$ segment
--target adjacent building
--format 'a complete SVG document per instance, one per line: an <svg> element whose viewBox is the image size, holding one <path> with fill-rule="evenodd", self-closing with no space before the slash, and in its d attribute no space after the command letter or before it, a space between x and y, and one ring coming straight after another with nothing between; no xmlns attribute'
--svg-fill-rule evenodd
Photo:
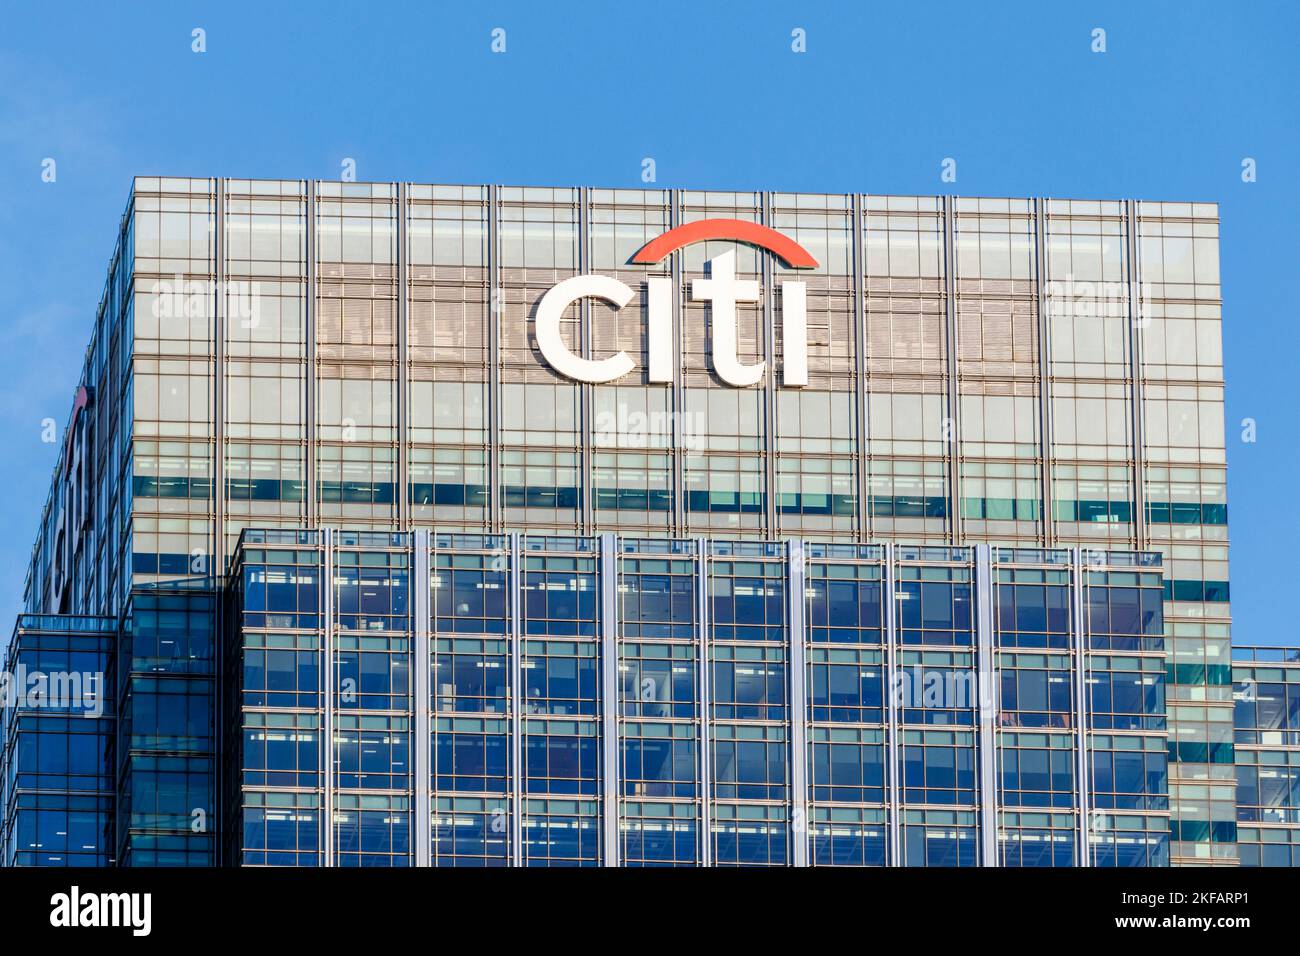
<svg viewBox="0 0 1300 956"><path fill-rule="evenodd" d="M1236 702L1235 735L1238 817L1238 850L1242 866L1300 866L1300 647L1234 647L1233 652L1234 695Z"/></svg>

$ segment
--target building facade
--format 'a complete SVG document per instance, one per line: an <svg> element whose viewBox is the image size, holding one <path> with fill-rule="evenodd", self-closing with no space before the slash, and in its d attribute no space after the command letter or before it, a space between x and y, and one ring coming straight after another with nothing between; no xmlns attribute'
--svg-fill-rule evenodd
<svg viewBox="0 0 1300 956"><path fill-rule="evenodd" d="M1233 674L1236 705L1235 729L1238 817L1238 848L1242 866L1300 866L1300 647L1239 647L1233 649Z"/></svg>
<svg viewBox="0 0 1300 956"><path fill-rule="evenodd" d="M135 180L27 579L25 617L112 620L109 858L115 863L441 861L460 855L437 820L475 820L506 839L462 854L477 861L535 862L522 828L554 818L570 861L633 862L649 830L684 834L674 862L735 861L733 833L769 834L766 862L1055 862L1144 863L1236 864L1238 768L1233 728L1217 209L1213 204L146 178ZM899 576L881 615L910 613L902 571L966 576L968 628L937 649L917 650L897 627L859 622L860 640L817 639L814 571ZM253 625L256 576L285 533L300 536L302 554L406 561L407 604L355 629L323 614L351 598L339 564L330 587L303 584L294 625ZM550 559L568 563L553 590L587 596L595 616L558 627L557 672L597 673L597 683L568 700L533 699L526 678L551 666L546 638L528 632L531 611L507 614L506 634L432 611L458 560L488 562L520 605L550 590ZM860 673L900 682L912 663L983 677L1001 690L984 723L945 704L889 715L876 703L816 704L818 655L857 654ZM649 622L653 649L703 674L686 698L642 714L621 681L642 667L632 563L667 562L669 587L705 595L701 617ZM1065 595L1070 611L1027 643L1008 643L1021 573ZM1128 574L1142 596L1160 579L1162 605L1097 631L1088 611L1094 573L1100 595ZM775 602L742 638L719 635L715 604L736 577ZM507 749L478 792L436 766L462 722L472 750ZM936 733L969 786L910 789L908 749L927 755ZM22 798L45 796L18 772L22 722L11 718L5 738L6 834L20 832ZM453 637L463 625L482 646L475 669L520 671L500 689L465 692ZM716 696L733 642L775 697L727 701ZM383 652L410 669L404 690L362 692L350 708L335 677L365 685ZM345 751L405 736L406 756L386 770L346 770ZM762 742L770 778L755 782L717 776L742 743ZM317 741L315 764L249 763L264 740ZM540 772L532 724L582 771L576 784ZM309 658L321 658L291 693L247 661ZM1045 682L1052 706L1000 709L1023 669ZM817 777L840 746L862 759L857 785ZM672 776L638 781L628 767L647 753L671 754ZM394 830L388 849L351 853L376 813ZM319 824L286 848L281 820ZM1105 773L1128 784L1140 766L1141 790L1099 788ZM1115 673L1128 674L1123 709L1112 711ZM1141 726L1098 725L1115 712L1140 716ZM427 556L432 593L410 584ZM36 849L7 836L6 861Z"/></svg>
<svg viewBox="0 0 1300 956"><path fill-rule="evenodd" d="M259 865L676 865L1101 865L1167 865L1169 845L1162 580L1157 554L1107 553L1084 566L1077 551L644 538L248 530L236 554L227 660L226 753L226 808L229 862Z"/></svg>

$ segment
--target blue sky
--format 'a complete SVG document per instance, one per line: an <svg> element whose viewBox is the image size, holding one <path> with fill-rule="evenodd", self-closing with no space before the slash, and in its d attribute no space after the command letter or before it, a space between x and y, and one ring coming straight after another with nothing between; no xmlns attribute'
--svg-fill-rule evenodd
<svg viewBox="0 0 1300 956"><path fill-rule="evenodd" d="M1294 55L1300 4L1179 2L829 3L317 3L310 6L224 2L10 5L0 46L0 467L7 492L0 501L0 623L19 607L23 576L57 449L41 440L41 419L65 421L131 176L141 174L337 179L343 157L356 159L358 179L640 186L641 159L654 157L661 187L1207 200L1221 203L1234 638L1241 643L1300 642L1280 595L1292 596L1290 545L1300 537L1300 505L1290 481L1300 470L1299 335L1292 299L1300 206L1300 59ZM958 160L956 184L939 182L943 157ZM1239 440L1245 416L1259 423L1254 445ZM1240 181L1244 157L1257 160L1258 182ZM206 29L207 53L191 52L193 28ZM791 53L793 29L806 30L807 53ZM1106 29L1107 52L1091 52L1091 32ZM45 157L57 161L57 182L41 182ZM489 48L496 27L506 30L506 53Z"/></svg>

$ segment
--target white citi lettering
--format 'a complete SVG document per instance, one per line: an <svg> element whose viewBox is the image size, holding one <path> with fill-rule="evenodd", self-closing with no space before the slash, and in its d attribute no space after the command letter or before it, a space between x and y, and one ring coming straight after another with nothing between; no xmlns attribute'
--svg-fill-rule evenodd
<svg viewBox="0 0 1300 956"><path fill-rule="evenodd" d="M632 288L617 279L585 273L562 281L545 293L537 305L534 330L538 347L548 364L562 375L576 381L598 384L613 382L635 369L636 363L624 350L600 360L577 356L564 342L561 327L565 312L581 298L598 298L620 310L635 296ZM768 366L766 360L753 365L742 364L737 357L737 303L759 301L760 293L758 281L736 278L734 252L727 251L706 262L709 276L690 281L691 300L709 303L713 369L724 382L735 387L750 387L760 382ZM677 357L672 334L672 281L665 276L647 277L647 381L656 384L671 384L675 377ZM782 384L787 387L807 386L807 346L806 283L795 280L781 281Z"/></svg>

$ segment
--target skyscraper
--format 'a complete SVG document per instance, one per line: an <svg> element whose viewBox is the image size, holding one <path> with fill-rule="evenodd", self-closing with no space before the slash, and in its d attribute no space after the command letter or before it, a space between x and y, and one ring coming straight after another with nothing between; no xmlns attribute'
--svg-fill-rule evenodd
<svg viewBox="0 0 1300 956"><path fill-rule="evenodd" d="M94 723L47 699L5 711L4 862L220 863L330 865L614 863L1081 865L1237 862L1217 213L1214 204L139 178L133 187L35 548L9 669L28 648L93 655L104 697ZM94 760L74 758L70 741L94 737Z"/></svg>

